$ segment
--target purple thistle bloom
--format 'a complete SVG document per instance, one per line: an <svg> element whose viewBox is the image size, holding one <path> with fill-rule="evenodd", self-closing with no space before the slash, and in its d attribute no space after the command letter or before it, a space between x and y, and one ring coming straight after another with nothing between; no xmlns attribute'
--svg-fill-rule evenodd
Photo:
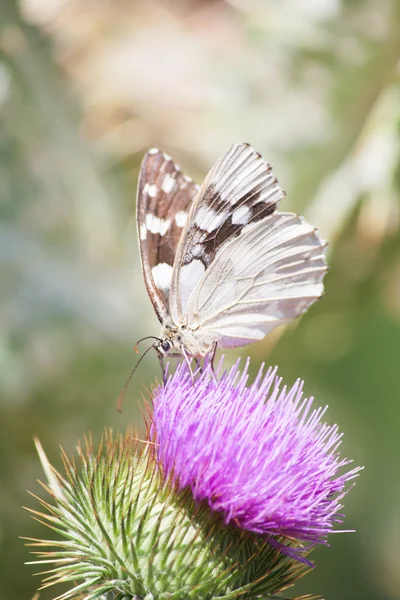
<svg viewBox="0 0 400 600"><path fill-rule="evenodd" d="M331 532L335 523L342 523L341 502L348 489L347 483L357 475L360 469L345 470L351 461L340 458L338 451L342 436L336 426L321 422L327 408L313 408L313 399L303 399L301 380L289 390L282 386L275 369L269 369L265 375L260 371L255 381L247 387L249 362L241 375L237 364L216 383L207 368L193 384L185 366L181 365L165 386L157 389L154 400L153 435L158 444L158 457L166 474L171 476L180 489L189 486L196 501L206 501L213 511L221 512L226 523L232 522L241 528L264 535L278 535L309 543L326 543L326 535Z"/></svg>

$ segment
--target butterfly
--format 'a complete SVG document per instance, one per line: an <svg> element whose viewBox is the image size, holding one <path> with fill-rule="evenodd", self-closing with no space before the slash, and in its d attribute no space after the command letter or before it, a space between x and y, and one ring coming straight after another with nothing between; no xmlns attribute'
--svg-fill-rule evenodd
<svg viewBox="0 0 400 600"><path fill-rule="evenodd" d="M275 327L301 314L323 294L323 278L327 270L325 254L326 243L322 241L315 228L304 219L291 212L277 212L276 207L285 194L272 172L271 166L246 142L233 145L211 169L200 187L184 174L171 157L156 149L149 150L141 163L137 194L137 223L142 270L148 294L162 327L160 336L154 344L161 362L165 356L184 356L189 364L192 357L199 359L214 355L217 347L230 348L241 346L261 339Z"/></svg>

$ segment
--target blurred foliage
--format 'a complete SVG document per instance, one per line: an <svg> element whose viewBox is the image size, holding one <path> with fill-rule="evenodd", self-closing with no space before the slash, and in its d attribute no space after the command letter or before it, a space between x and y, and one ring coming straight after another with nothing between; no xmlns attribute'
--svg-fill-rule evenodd
<svg viewBox="0 0 400 600"><path fill-rule="evenodd" d="M32 568L23 566L29 555L18 535L39 536L44 532L20 507L31 502L25 490L40 491L35 479L42 477L31 436L38 434L51 460L58 464L58 443L71 451L77 438L90 429L96 439L105 425L124 430L129 422L140 424L140 391L160 374L154 357L146 357L128 391L123 415L116 413L115 400L136 357L131 348L138 337L159 332L140 274L134 219L134 201L137 172L142 155L149 146L163 147L198 181L233 141L248 141L271 162L288 194L281 208L304 213L330 242L330 272L326 279L326 296L299 322L240 353L252 355L254 370L261 360L276 364L289 384L298 376L306 379L306 392L329 406L328 420L338 422L345 434L344 452L366 467L345 506L346 526L358 532L330 538L332 547L314 552L318 568L296 588L296 592L322 594L326 599L400 599L400 482L398 477L400 412L400 233L399 229L400 163L400 3L396 0L170 0L25 0L20 3L2 0L0 7L0 227L1 302L0 307L0 475L3 489L0 498L0 600L32 597L37 585ZM40 595L42 600L54 597L49 591Z"/></svg>

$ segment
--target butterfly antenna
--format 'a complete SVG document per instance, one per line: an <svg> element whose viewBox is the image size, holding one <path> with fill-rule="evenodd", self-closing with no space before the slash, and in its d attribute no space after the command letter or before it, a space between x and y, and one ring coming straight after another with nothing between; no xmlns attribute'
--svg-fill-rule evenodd
<svg viewBox="0 0 400 600"><path fill-rule="evenodd" d="M155 344L152 344L142 355L132 370L128 378L119 395L117 402L117 408L118 412L122 413L122 408L124 396L127 388L136 370L143 359L150 350L155 347ZM150 336L148 337L152 337L154 336ZM142 338L145 339L147 338ZM141 341L143 340L138 340Z"/></svg>
<svg viewBox="0 0 400 600"><path fill-rule="evenodd" d="M159 341L159 342L163 341L159 338L155 336L146 336L136 341L134 348L135 352L136 352L140 351L138 349L139 342L140 343L145 340L149 339L153 339Z"/></svg>

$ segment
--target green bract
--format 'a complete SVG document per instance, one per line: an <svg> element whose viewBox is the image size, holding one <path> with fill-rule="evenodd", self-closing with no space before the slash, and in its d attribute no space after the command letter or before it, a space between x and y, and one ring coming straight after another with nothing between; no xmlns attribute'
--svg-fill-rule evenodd
<svg viewBox="0 0 400 600"><path fill-rule="evenodd" d="M32 545L41 547L36 564L51 564L42 587L64 582L72 582L72 587L58 598L91 600L95 598L159 600L202 600L243 598L247 599L268 598L292 584L307 569L304 565L284 555L258 536L224 524L205 504L197 505L188 490L178 492L164 476L154 457L154 447L149 443L140 443L130 436L114 438L107 433L97 453L93 451L91 443L87 442L85 449L78 447L78 459L75 463L63 455L66 476L53 472L58 484L47 489L53 498L52 504L39 500L46 510L45 514L32 511L62 538L57 540L34 540Z"/></svg>

